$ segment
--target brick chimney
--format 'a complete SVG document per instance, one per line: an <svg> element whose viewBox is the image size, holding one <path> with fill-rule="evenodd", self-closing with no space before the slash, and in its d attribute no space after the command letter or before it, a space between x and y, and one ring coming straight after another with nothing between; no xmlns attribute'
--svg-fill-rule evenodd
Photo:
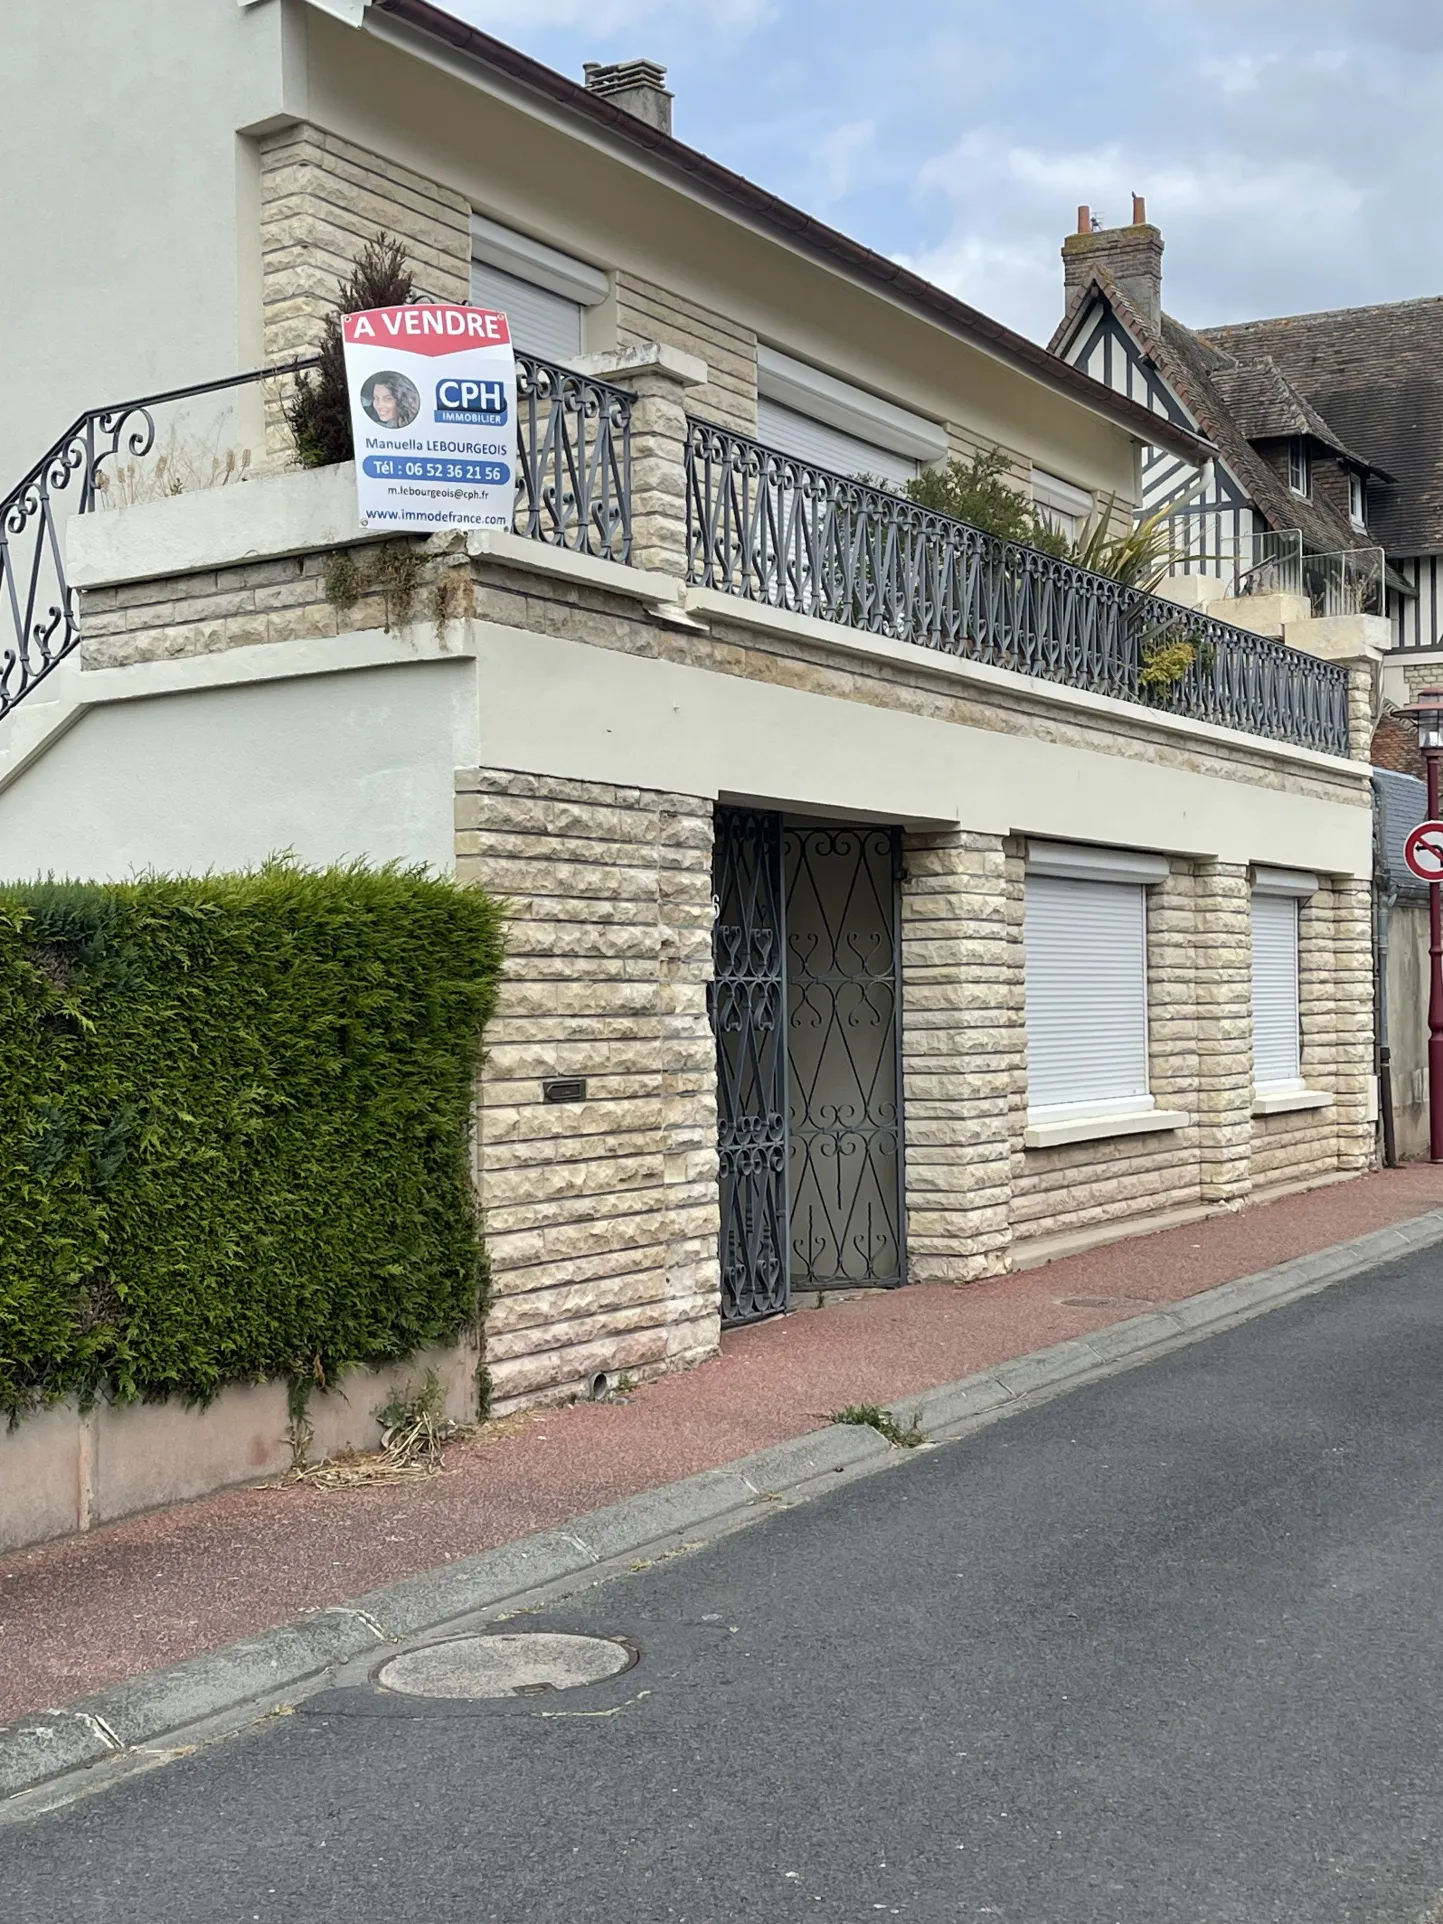
<svg viewBox="0 0 1443 1924"><path fill-rule="evenodd" d="M1066 301L1070 302L1075 291L1088 282L1094 269L1100 266L1108 271L1126 297L1155 330L1160 325L1163 240L1160 230L1147 222L1144 197L1134 194L1132 220L1129 226L1108 229L1097 223L1088 206L1079 206L1077 232L1066 237L1062 249Z"/></svg>
<svg viewBox="0 0 1443 1924"><path fill-rule="evenodd" d="M608 64L584 62L584 81L586 88L668 135L672 132L672 93L665 87L666 69L650 60L636 59Z"/></svg>

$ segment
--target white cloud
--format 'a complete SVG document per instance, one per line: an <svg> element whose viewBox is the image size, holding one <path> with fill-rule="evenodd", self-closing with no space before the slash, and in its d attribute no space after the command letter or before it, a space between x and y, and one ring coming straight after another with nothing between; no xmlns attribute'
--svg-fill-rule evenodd
<svg viewBox="0 0 1443 1924"><path fill-rule="evenodd" d="M831 208L853 191L866 172L873 155L876 135L876 122L868 118L844 122L813 141L810 148L809 180L811 187L808 203L819 210Z"/></svg>
<svg viewBox="0 0 1443 1924"><path fill-rule="evenodd" d="M1084 201L1113 223L1129 218L1131 192L1143 193L1166 238L1165 296L1169 309L1195 325L1443 290L1443 236L1433 212L1443 194L1436 102L1443 97L1443 3L1433 0L1177 0L893 0L880 17L873 0L449 0L449 5L575 74L584 60L644 52L671 64L683 136L750 177L1037 337L1048 335L1061 308L1060 244Z"/></svg>
<svg viewBox="0 0 1443 1924"><path fill-rule="evenodd" d="M1198 263L1267 258L1272 271L1306 269L1325 242L1331 248L1361 222L1369 201L1365 192L1323 160L1274 153L1261 160L1224 149L1182 160L1178 143L1159 153L1143 140L1072 149L1008 143L1002 130L980 129L919 167L916 178L920 193L954 203L949 231L933 245L899 256L906 264L1034 336L1045 338L1061 312L1060 245L1077 205L1085 203L1109 226L1130 220L1132 192L1145 193L1150 216L1164 227L1173 260L1180 256L1190 265L1181 284L1191 297ZM1184 316L1198 320L1240 317L1232 312L1201 315L1182 305Z"/></svg>

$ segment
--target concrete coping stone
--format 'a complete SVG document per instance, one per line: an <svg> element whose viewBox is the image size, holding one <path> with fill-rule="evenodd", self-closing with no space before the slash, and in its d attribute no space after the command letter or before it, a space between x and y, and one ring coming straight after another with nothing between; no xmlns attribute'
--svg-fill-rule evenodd
<svg viewBox="0 0 1443 1924"><path fill-rule="evenodd" d="M639 1494L562 1526L430 1570L168 1668L130 1679L65 1708L38 1710L0 1728L0 1801L219 1717L252 1721L256 1704L305 1687L354 1656L516 1604L551 1585L593 1582L616 1559L638 1554L693 1531L719 1531L767 1515L774 1500L803 1501L839 1486L838 1480L906 1462L908 1454L867 1426L831 1425L681 1481ZM916 1424L925 1440L946 1440L1247 1320L1443 1240L1443 1208L1280 1265L900 1401L890 1413L900 1425Z"/></svg>

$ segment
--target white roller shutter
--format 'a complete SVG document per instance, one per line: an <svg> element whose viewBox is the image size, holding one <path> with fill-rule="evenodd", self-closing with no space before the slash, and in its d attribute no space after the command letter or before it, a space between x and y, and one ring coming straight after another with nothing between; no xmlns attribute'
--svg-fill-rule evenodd
<svg viewBox="0 0 1443 1924"><path fill-rule="evenodd" d="M902 484L918 475L918 461L847 433L831 425L762 397L758 403L758 440L765 446L849 478L861 474L878 477L892 484Z"/></svg>
<svg viewBox="0 0 1443 1924"><path fill-rule="evenodd" d="M1029 1116L1062 1110L1103 1113L1144 1107L1148 1100L1146 893L1144 886L1028 874L1025 913L1026 1025Z"/></svg>
<svg viewBox="0 0 1443 1924"><path fill-rule="evenodd" d="M471 269L471 303L507 313L515 346L538 357L567 365L573 363L582 350L582 304L477 259Z"/></svg>
<svg viewBox="0 0 1443 1924"><path fill-rule="evenodd" d="M1302 1087L1300 1049L1298 942L1298 899L1284 894L1254 893L1251 904L1252 958L1253 1068L1256 1088Z"/></svg>

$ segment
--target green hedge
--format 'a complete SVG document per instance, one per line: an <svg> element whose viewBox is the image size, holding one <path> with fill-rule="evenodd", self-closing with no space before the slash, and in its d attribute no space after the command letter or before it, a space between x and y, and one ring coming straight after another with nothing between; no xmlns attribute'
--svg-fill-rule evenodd
<svg viewBox="0 0 1443 1924"><path fill-rule="evenodd" d="M101 885L50 882L0 888L0 1409L15 1415L61 1395L207 1399L227 1383L275 1378L327 1382L352 1365L380 1365L460 1334L482 1314L485 1271L466 1167L473 1080L500 963L499 911L486 896L401 869L307 871L279 862L253 874Z"/></svg>

